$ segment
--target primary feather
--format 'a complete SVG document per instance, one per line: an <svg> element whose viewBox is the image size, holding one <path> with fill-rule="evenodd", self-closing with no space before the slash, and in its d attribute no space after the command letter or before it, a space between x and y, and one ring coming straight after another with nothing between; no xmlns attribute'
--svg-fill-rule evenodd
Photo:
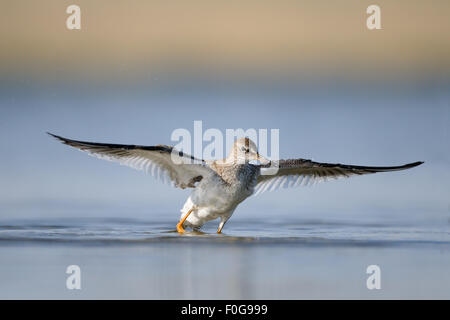
<svg viewBox="0 0 450 320"><path fill-rule="evenodd" d="M325 163L315 162L311 160L303 159L289 159L285 160L280 160L260 167L263 172L258 178L255 190L255 195L268 191L272 191L280 188L295 187L302 185L308 185L322 181L326 181L331 178L337 179L343 177L347 178L351 176L402 170L408 169L422 164L424 162L416 162L398 166L383 167L350 165ZM273 175L264 175L264 171L271 167L278 167L277 173Z"/></svg>
<svg viewBox="0 0 450 320"><path fill-rule="evenodd" d="M215 173L209 168L204 161L183 153L170 146L163 145L151 146L147 146L116 144L109 144L81 141L69 139L49 133L48 134L59 140L63 143L78 149L98 158L119 163L133 168L138 170L142 170L162 180L170 180L174 186L182 188L195 188L195 183L207 176Z"/></svg>

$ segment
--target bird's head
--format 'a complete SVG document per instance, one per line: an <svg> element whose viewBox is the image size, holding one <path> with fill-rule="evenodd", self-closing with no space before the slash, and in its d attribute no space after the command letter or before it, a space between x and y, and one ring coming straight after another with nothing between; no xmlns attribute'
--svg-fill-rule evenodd
<svg viewBox="0 0 450 320"><path fill-rule="evenodd" d="M262 164L266 164L270 162L270 161L259 154L258 149L255 143L251 139L247 138L238 138L235 142L228 156L227 161L235 163L242 164L247 163L251 161L257 161Z"/></svg>

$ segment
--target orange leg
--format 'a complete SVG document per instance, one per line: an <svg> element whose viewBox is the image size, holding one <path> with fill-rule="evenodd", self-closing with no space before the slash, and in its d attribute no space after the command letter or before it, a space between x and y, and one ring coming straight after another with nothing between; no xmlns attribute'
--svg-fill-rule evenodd
<svg viewBox="0 0 450 320"><path fill-rule="evenodd" d="M179 222L176 227L178 232L181 233L185 232L184 231L183 227L182 226L185 221L189 215L190 215L194 208L191 208L188 212Z"/></svg>

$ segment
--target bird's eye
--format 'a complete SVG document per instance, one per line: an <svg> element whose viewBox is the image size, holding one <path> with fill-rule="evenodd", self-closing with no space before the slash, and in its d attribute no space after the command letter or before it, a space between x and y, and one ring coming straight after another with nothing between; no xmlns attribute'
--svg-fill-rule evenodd
<svg viewBox="0 0 450 320"><path fill-rule="evenodd" d="M249 152L249 148L248 150L247 148L243 146L242 148L241 146L241 151L247 153Z"/></svg>

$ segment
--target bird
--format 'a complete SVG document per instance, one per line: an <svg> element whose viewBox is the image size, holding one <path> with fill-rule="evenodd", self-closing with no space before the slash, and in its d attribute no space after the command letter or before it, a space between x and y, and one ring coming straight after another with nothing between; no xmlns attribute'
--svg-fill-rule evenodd
<svg viewBox="0 0 450 320"><path fill-rule="evenodd" d="M221 219L216 232L220 234L224 226L233 214L238 205L252 195L283 188L295 187L338 178L409 169L425 163L420 161L399 166L381 167L350 165L335 163L322 163L302 158L281 160L270 160L260 155L256 144L250 139L246 137L236 139L226 159L212 160L199 159L167 145L146 146L89 142L69 139L47 132L51 136L63 143L99 158L119 163L139 170L143 170L157 177L170 182L173 186L183 189L193 189L181 210L181 215L175 229L181 234L185 232L186 227L198 232L204 224L210 220Z"/></svg>

